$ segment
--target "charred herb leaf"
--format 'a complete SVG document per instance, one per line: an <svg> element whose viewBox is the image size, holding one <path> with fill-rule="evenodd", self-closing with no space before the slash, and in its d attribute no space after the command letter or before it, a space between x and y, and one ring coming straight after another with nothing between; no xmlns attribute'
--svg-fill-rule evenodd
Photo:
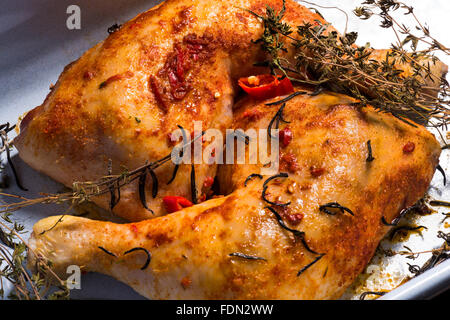
<svg viewBox="0 0 450 320"><path fill-rule="evenodd" d="M268 261L265 258L256 256L248 255L238 252L234 252L229 254L230 257L237 257L249 260L259 260Z"/></svg>
<svg viewBox="0 0 450 320"><path fill-rule="evenodd" d="M254 178L256 177L260 179L263 179L263 176L260 174L254 173L250 175L249 175L246 179L244 183L245 188L246 187L248 182Z"/></svg>
<svg viewBox="0 0 450 320"><path fill-rule="evenodd" d="M366 162L371 162L376 159L372 156L372 151L371 140L368 140L367 143L368 155L366 159Z"/></svg>
<svg viewBox="0 0 450 320"><path fill-rule="evenodd" d="M419 226L415 227L411 226L401 226L392 230L390 237L391 241L393 239L398 232L403 231L414 231L422 229L428 229L427 227L423 226Z"/></svg>
<svg viewBox="0 0 450 320"><path fill-rule="evenodd" d="M123 255L126 255L133 252L138 251L144 251L142 252L146 253L147 257L146 261L142 267L139 269L144 270L149 266L152 257L150 252L146 249L142 247L135 247L125 252Z"/></svg>
<svg viewBox="0 0 450 320"><path fill-rule="evenodd" d="M321 254L311 249L308 245L304 237L305 233L301 231L294 229L288 227L278 212L273 208L269 206L266 206L265 209L269 209L275 216L277 221L281 228L282 228L290 232L301 241L306 250L314 254L318 254L320 255Z"/></svg>
<svg viewBox="0 0 450 320"><path fill-rule="evenodd" d="M107 29L108 34L111 34L119 30L122 26L123 25L119 24L116 23L114 24Z"/></svg>
<svg viewBox="0 0 450 320"><path fill-rule="evenodd" d="M336 215L336 214L339 210L341 213L347 212L351 215L354 216L354 213L349 209L348 208L341 205L337 202L332 202L322 205L319 206L319 211L325 212L326 213L330 215ZM338 211L335 211L336 208Z"/></svg>
<svg viewBox="0 0 450 320"><path fill-rule="evenodd" d="M100 246L98 246L98 248L107 254L114 257L117 257L115 254L104 248Z"/></svg>
<svg viewBox="0 0 450 320"><path fill-rule="evenodd" d="M297 276L297 277L301 275L303 273L313 265L319 261L325 254L321 254L317 257L310 263L298 271Z"/></svg>

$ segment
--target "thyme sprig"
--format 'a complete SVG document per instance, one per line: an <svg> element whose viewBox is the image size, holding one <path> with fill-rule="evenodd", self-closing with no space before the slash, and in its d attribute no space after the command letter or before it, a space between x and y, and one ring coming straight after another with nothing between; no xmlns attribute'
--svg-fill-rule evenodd
<svg viewBox="0 0 450 320"><path fill-rule="evenodd" d="M382 28L392 28L398 37L398 43L392 45L391 49L386 51L384 59L373 59L374 50L368 46L359 46L355 44L358 36L356 32L346 32L342 35L331 29L329 25L318 20L293 27L283 22L285 7L278 13L268 6L265 16L252 13L260 19L264 28L263 34L255 43L260 44L262 50L267 53L268 60L258 64L270 67L272 73L280 72L291 80L302 84L318 86L354 97L358 102L354 105L361 106L371 105L379 111L388 113L411 125L427 123L437 128L446 125L450 116L449 84L442 75L433 74L432 66L439 62L433 52L440 51L450 55L450 50L431 36L429 31L416 17L412 8L393 0L365 1L365 6L355 9L354 14L363 19L367 19L376 14L383 18ZM406 14L413 16L423 34L422 36L413 35L407 27L398 23L391 13L399 8L404 9ZM289 61L283 57L290 48L294 51L294 61ZM423 50L417 50L418 41L429 46ZM411 72L404 72L402 66L409 66ZM380 9L380 13L375 13L369 6ZM412 51L407 51L406 46L410 43Z"/></svg>
<svg viewBox="0 0 450 320"><path fill-rule="evenodd" d="M412 265L408 263L409 271L416 276L430 269L440 263L450 258L450 233L445 233L439 230L436 237L443 239L444 241L440 247L434 249L417 252L415 252L408 247L404 245L405 250L400 251L392 254L394 255L396 254L405 255L407 259L415 260L418 256L422 254L430 253L433 255L424 263L425 264L421 267L417 265Z"/></svg>
<svg viewBox="0 0 450 320"><path fill-rule="evenodd" d="M72 205L77 205L90 200L94 197L106 194L111 194L111 200L110 207L114 207L117 202L118 197L112 196L114 191L120 192L120 190L123 186L127 185L136 180L142 180L149 171L154 179L155 177L152 172L169 161L171 158L171 154L168 155L156 161L145 164L131 171L125 168L121 174L109 174L95 181L78 182L74 182L71 191L57 194L49 194L42 197L31 199L17 196L5 193L0 193L0 195L11 198L19 199L19 201L0 205L0 213L11 213L22 208L38 204L54 204L69 203ZM199 135L178 148L185 149L191 144L203 135ZM146 207L145 197L141 197L146 194L138 184L141 203ZM154 196L157 189L157 180L153 179L153 188L152 196Z"/></svg>
<svg viewBox="0 0 450 320"><path fill-rule="evenodd" d="M0 297L4 299L4 286L6 281L13 285L13 291L7 296L11 299L26 300L57 299L68 299L70 293L66 282L59 278L52 270L52 263L48 260L35 252L27 244L21 235L24 231L24 226L16 222L12 222L9 216L11 214L6 214L1 217L3 221L0 221L0 228L2 236L2 240L0 244L0 265L2 265L0 272ZM35 273L30 275L25 267L25 263L27 251L35 256ZM57 289L50 293L50 289L55 288L54 283Z"/></svg>
<svg viewBox="0 0 450 320"><path fill-rule="evenodd" d="M444 243L439 249L433 250L431 251L432 255L421 267L417 265L412 265L408 263L409 268L408 268L410 272L414 274L414 278L415 277L421 274L437 265L450 258L449 246L448 243L444 242Z"/></svg>
<svg viewBox="0 0 450 320"><path fill-rule="evenodd" d="M288 63L288 61L281 56L280 52L287 52L288 50L285 44L282 40L282 36L289 36L293 31L289 25L281 21L286 11L285 1L283 1L282 9L278 13L272 8L270 6L266 6L266 16L262 16L250 10L245 10L253 15L261 19L264 25L264 29L262 37L254 41L255 44L260 44L263 51L268 52L271 58L271 59L258 64L268 66L274 75L276 70L280 70L287 76L284 66L282 68L283 62Z"/></svg>
<svg viewBox="0 0 450 320"><path fill-rule="evenodd" d="M0 204L0 217L4 222L0 222L0 264L2 268L0 272L0 298L4 298L4 281L11 282L14 288L8 298L21 299L68 299L70 292L66 281L61 280L52 270L52 262L34 252L20 236L24 229L22 225L9 219L12 213L22 208L38 204L56 204L69 203L73 206L88 201L93 197L110 193L111 197L110 208L114 208L120 199L120 188L136 180L141 178L149 172L152 176L153 180L152 196L156 196L157 184L153 170L168 162L172 158L170 154L154 162L148 163L131 171L125 168L121 174L112 175L112 163L108 161L107 175L95 181L79 182L74 183L71 191L57 194L48 194L42 197L31 199L21 196L0 192L1 196L16 200L15 202ZM2 140L2 146L0 154L5 151L8 155L10 144L6 134L15 128L8 124L0 125L0 132ZM27 250L35 255L35 274L30 275L24 266ZM183 152L186 148L202 135L201 134L178 148L182 150L179 154ZM152 256L147 252L147 259L142 268L146 269ZM50 230L63 220L64 214L49 230L45 230L44 233ZM125 253L127 254L140 249L135 248ZM56 279L56 290L50 291L54 285ZM98 247L109 255L108 250Z"/></svg>
<svg viewBox="0 0 450 320"><path fill-rule="evenodd" d="M15 129L16 125L11 126L9 122L8 123L2 124L0 126L0 138L1 142L0 149L0 155L4 152L6 153L7 161L10 167L14 177L16 184L19 188L20 189L24 191L29 191L22 184L19 178L15 167L10 154L10 148L12 147L12 143L11 142L8 138L8 133ZM1 159L0 157L0 161L1 163Z"/></svg>

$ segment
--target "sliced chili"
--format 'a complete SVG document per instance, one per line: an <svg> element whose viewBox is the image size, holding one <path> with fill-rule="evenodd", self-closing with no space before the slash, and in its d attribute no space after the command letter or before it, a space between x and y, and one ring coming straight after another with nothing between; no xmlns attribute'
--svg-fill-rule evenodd
<svg viewBox="0 0 450 320"><path fill-rule="evenodd" d="M412 142L408 142L404 145L403 150L403 152L407 154L408 153L409 153L413 152L415 148L415 144Z"/></svg>
<svg viewBox="0 0 450 320"><path fill-rule="evenodd" d="M177 196L164 196L163 201L165 208L168 213L172 213L180 210L184 208L189 207L193 205L193 203L187 199L183 197Z"/></svg>
<svg viewBox="0 0 450 320"><path fill-rule="evenodd" d="M207 188L211 187L212 186L214 182L214 178L209 176L208 176L205 180L203 184L204 187Z"/></svg>
<svg viewBox="0 0 450 320"><path fill-rule="evenodd" d="M252 76L239 79L238 83L241 88L247 93L251 96L258 99L267 99L288 94L294 91L293 86L291 82L287 77L283 77L279 75L264 74L262 75Z"/></svg>
<svg viewBox="0 0 450 320"><path fill-rule="evenodd" d="M288 146L292 139L293 135L293 134L289 127L287 127L285 128L279 132L279 139L283 145L284 147Z"/></svg>

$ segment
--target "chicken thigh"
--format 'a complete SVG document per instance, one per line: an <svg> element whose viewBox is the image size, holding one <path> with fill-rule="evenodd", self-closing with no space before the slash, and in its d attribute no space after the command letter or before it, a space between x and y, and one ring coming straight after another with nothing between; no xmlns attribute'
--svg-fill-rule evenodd
<svg viewBox="0 0 450 320"><path fill-rule="evenodd" d="M66 67L55 86L42 104L26 114L20 125L20 135L13 141L21 158L31 166L69 187L79 181L94 181L111 174L120 174L161 158L169 154L173 147L172 132L181 126L188 134L192 134L194 121L201 121L203 130L213 128L223 131L231 126L233 100L236 94L237 78L258 72L253 63L264 60L262 50L251 42L259 38L263 29L261 22L245 9L264 14L267 5L280 12L282 0L224 0L220 1L192 0L169 0L131 20L103 41L88 51L80 58ZM182 196L196 203L204 199L216 174L216 165L196 164L193 169L189 164L182 164L174 177L174 164L169 162L155 171L159 183L158 194L154 194L151 181L147 178L146 197L150 210L145 209L139 200L137 180L121 188L120 200L114 207L108 193L91 199L99 205L130 221L138 221L166 214L162 200L164 196ZM319 15L292 1L287 0L284 21L293 26L316 21L325 22ZM194 169L196 197L189 182ZM442 64L431 65L435 73L442 73ZM291 59L294 52L288 51L285 58ZM384 59L384 55L378 52L375 58Z"/></svg>
<svg viewBox="0 0 450 320"><path fill-rule="evenodd" d="M306 88L297 88L304 93L286 101L281 118L290 123L280 122L280 132L289 129L291 138L285 141L280 133L280 175L258 176L265 164L226 165L219 169L221 188L229 194L162 217L130 224L117 224L70 216L49 217L36 223L30 240L29 265L33 267L36 256L43 256L51 261L55 270L63 276L68 265L78 265L84 270L104 273L128 284L145 297L158 299L337 299L367 264L388 227L382 223L382 218L389 222L398 216L402 210L418 201L426 191L438 163L440 147L434 136L424 128L410 126L389 115L377 112L370 107L362 108L352 105L353 100L345 96L328 92L313 96ZM265 105L281 98L261 102L245 99L237 106L234 128L263 129L261 134L267 134L266 130L282 104Z"/></svg>
<svg viewBox="0 0 450 320"><path fill-rule="evenodd" d="M262 30L261 23L243 8L264 11L266 4L280 9L282 1L215 1L169 0L129 21L105 40L86 52L82 57L67 66L43 104L29 112L21 123L19 136L14 142L22 159L34 168L45 173L70 188L75 181L92 181L108 175L108 163L112 161L112 174L120 174L125 168L130 170L166 156L172 149L171 133L181 125L189 135L193 130L193 121L201 121L203 131L211 127L224 131L231 123L235 80L242 75L250 73L261 52L250 40L258 38ZM113 212L127 220L136 221L165 214L161 199L166 195L181 196L193 200L189 182L191 166L181 165L173 182L168 186L175 166L170 163L156 170L160 186L158 196L152 199L150 178L147 189L149 206L154 215L139 203L137 181L121 189L121 199ZM322 18L290 0L288 19L299 23ZM215 176L216 166L199 164L195 166L197 190L202 191L205 180ZM109 194L92 199L106 210L110 204Z"/></svg>

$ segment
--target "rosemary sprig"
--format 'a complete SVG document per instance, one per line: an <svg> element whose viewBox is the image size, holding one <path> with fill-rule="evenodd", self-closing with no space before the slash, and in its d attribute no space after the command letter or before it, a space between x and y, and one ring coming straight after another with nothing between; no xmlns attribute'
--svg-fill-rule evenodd
<svg viewBox="0 0 450 320"><path fill-rule="evenodd" d="M341 205L337 202L330 202L319 206L319 211L321 211L330 215L336 215L337 213L337 211L333 211L330 209L336 209L340 211L342 213L347 212L351 215L354 216L354 213L348 208Z"/></svg>
<svg viewBox="0 0 450 320"><path fill-rule="evenodd" d="M167 182L167 185L171 184L175 179L179 168L179 165L177 164L175 164L173 172L171 179ZM180 153L180 157L183 157L182 153L181 155Z"/></svg>
<svg viewBox="0 0 450 320"><path fill-rule="evenodd" d="M191 189L191 193L192 201L195 205L196 204L198 203L197 192L196 182L195 167L193 163L192 162L191 167L190 181Z"/></svg>
<svg viewBox="0 0 450 320"><path fill-rule="evenodd" d="M114 23L114 24L109 27L108 27L107 31L109 35L110 35L115 32L119 30L123 26L120 24Z"/></svg>
<svg viewBox="0 0 450 320"><path fill-rule="evenodd" d="M396 223L391 223L387 222L384 216L381 217L381 223L382 221L383 225L388 226L397 226L398 222Z"/></svg>
<svg viewBox="0 0 450 320"><path fill-rule="evenodd" d="M312 262L308 264L304 267L298 271L297 276L299 276L303 273L313 265L319 261L325 254L323 253L321 254L315 258Z"/></svg>
<svg viewBox="0 0 450 320"><path fill-rule="evenodd" d="M265 180L263 184L262 197L263 200L268 203L272 205L277 206L286 207L290 205L291 203L290 201L286 203L274 202L271 201L267 199L267 194L266 194L268 187L269 182L277 178L287 178L289 174L285 173L279 173L279 174L272 176Z"/></svg>
<svg viewBox="0 0 450 320"><path fill-rule="evenodd" d="M441 206L450 207L450 202L445 201L441 200L433 200L428 203L432 206Z"/></svg>
<svg viewBox="0 0 450 320"><path fill-rule="evenodd" d="M443 168L439 165L435 168L442 174L443 178L443 184L445 187L446 183L446 174Z"/></svg>
<svg viewBox="0 0 450 320"><path fill-rule="evenodd" d="M103 247L99 246L97 247L108 255L115 257L117 257L115 254L108 250Z"/></svg>
<svg viewBox="0 0 450 320"><path fill-rule="evenodd" d="M373 157L372 150L371 140L368 140L367 143L368 155L366 159L366 162L371 162L376 159Z"/></svg>
<svg viewBox="0 0 450 320"><path fill-rule="evenodd" d="M254 174L250 174L246 179L244 182L244 186L246 187L248 182L254 178L256 177L260 179L263 179L263 176L261 174L253 173Z"/></svg>
<svg viewBox="0 0 450 320"><path fill-rule="evenodd" d="M141 203L144 208L154 214L153 210L149 208L147 203L146 196L145 187L146 183L147 171L146 169L139 177L138 185L139 197Z"/></svg>
<svg viewBox="0 0 450 320"><path fill-rule="evenodd" d="M124 256L133 252L138 251L142 251L147 254L146 255L147 257L145 262L144 265L139 269L144 270L149 266L152 256L150 252L146 249L142 247L136 247L134 248L133 248L124 252L123 255ZM113 257L115 258L119 257L117 255L110 251L104 248L105 247L98 246L99 249L108 255Z"/></svg>
<svg viewBox="0 0 450 320"><path fill-rule="evenodd" d="M419 209L423 206L425 206L424 203L423 198L413 205L406 208L402 209L397 217L391 222L387 222L384 216L382 216L381 221L384 225L389 226L397 226L400 220L408 213L414 210L418 210Z"/></svg>
<svg viewBox="0 0 450 320"><path fill-rule="evenodd" d="M441 222L441 223L445 222L449 217L450 219L450 213L443 213L441 214L445 217L444 218Z"/></svg>
<svg viewBox="0 0 450 320"><path fill-rule="evenodd" d="M273 208L269 206L266 206L265 209L269 209L275 216L277 221L281 228L282 228L290 232L301 241L306 250L314 254L321 255L321 253L319 253L311 249L308 245L305 239L305 232L294 229L288 227L278 212Z"/></svg>
<svg viewBox="0 0 450 320"><path fill-rule="evenodd" d="M262 257L249 255L238 252L234 252L229 254L230 257L237 257L249 260L259 260L266 261L268 260Z"/></svg>
<svg viewBox="0 0 450 320"><path fill-rule="evenodd" d="M286 105L286 103L283 103L277 111L276 113L269 123L267 130L267 132L268 136L272 139L276 139L271 134L273 124L274 124L275 121L275 129L279 129L279 127L280 121L286 123L290 123L290 122L284 119L283 116L283 111ZM286 99L289 98L288 96Z"/></svg>
<svg viewBox="0 0 450 320"><path fill-rule="evenodd" d="M144 270L149 266L149 265L151 261L152 256L150 252L146 249L142 247L135 247L125 252L123 255L126 255L133 252L138 251L142 251L146 253L147 257L146 261L142 267L139 269Z"/></svg>

